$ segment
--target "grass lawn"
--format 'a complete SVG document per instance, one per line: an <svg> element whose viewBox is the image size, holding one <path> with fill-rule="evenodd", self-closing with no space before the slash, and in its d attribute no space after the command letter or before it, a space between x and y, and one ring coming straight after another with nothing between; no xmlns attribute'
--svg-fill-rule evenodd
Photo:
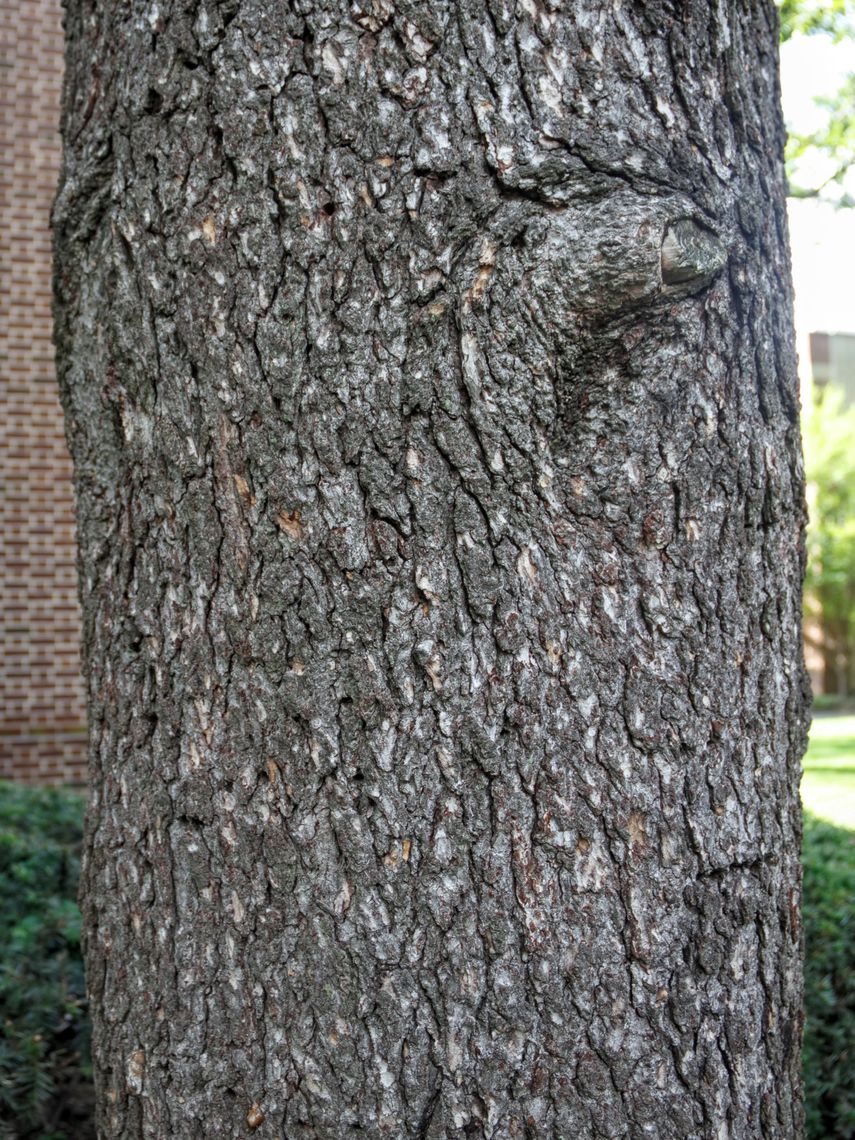
<svg viewBox="0 0 855 1140"><path fill-rule="evenodd" d="M806 811L839 826L855 830L855 716L819 715L813 720L808 751L804 759L804 774L801 785L802 800Z"/></svg>

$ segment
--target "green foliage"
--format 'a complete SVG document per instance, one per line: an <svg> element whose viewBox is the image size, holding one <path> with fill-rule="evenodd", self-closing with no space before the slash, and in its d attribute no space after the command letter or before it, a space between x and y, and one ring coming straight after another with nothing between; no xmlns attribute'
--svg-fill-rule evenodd
<svg viewBox="0 0 855 1140"><path fill-rule="evenodd" d="M840 186L855 161L855 74L850 74L840 89L831 97L818 97L814 101L828 113L825 122L819 130L805 134L791 132L788 137L786 151L790 185L790 197L820 197L830 186ZM799 186L799 163L819 151L831 164L831 171L819 185L806 189ZM855 206L855 198L845 192L836 198L839 206Z"/></svg>
<svg viewBox="0 0 855 1140"><path fill-rule="evenodd" d="M0 783L0 1100L0 1137L17 1140L77 1140L93 1135L91 1123L92 1103L88 1024L80 943L80 917L76 902L83 809L81 796L55 790L26 788Z"/></svg>
<svg viewBox="0 0 855 1140"><path fill-rule="evenodd" d="M821 624L826 649L836 655L840 663L841 688L851 691L855 680L855 665L852 660L852 648L855 643L855 447L855 406L846 409L844 395L839 389L829 386L815 394L803 418L803 428L810 515L808 534L808 561L805 585L806 615Z"/></svg>
<svg viewBox="0 0 855 1140"><path fill-rule="evenodd" d="M780 11L780 24L781 40L786 42L794 33L809 34L824 33L838 40L855 33L855 2L851 0L777 0Z"/></svg>
<svg viewBox="0 0 855 1140"><path fill-rule="evenodd" d="M829 198L838 206L854 206L855 198L844 192L828 193L835 187L840 187L855 161L855 74L850 74L842 86L833 96L817 98L815 102L827 113L821 129L808 133L790 133L787 144L786 155L790 196L802 198L820 197ZM785 41L798 34L804 35L825 34L836 42L855 38L855 0L777 0L779 8L781 41ZM818 157L825 159L829 170L818 184L806 185L801 184L800 168Z"/></svg>
<svg viewBox="0 0 855 1140"><path fill-rule="evenodd" d="M805 983L806 1026L803 1058L806 1096L807 1140L847 1140L855 1134L855 932L852 921L852 901L855 896L855 834L806 814L803 850L804 871Z"/></svg>

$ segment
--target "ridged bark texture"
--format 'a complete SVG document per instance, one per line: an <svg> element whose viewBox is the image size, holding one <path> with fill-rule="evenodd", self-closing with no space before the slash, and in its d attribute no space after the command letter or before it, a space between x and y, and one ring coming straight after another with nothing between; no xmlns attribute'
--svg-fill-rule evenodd
<svg viewBox="0 0 855 1140"><path fill-rule="evenodd" d="M589 1138L743 1140L800 1136L799 764L807 719L800 642L802 490L773 3L762 0L290 0L68 0L64 171L55 209L57 348L78 492L92 777L83 896L102 1138Z"/></svg>

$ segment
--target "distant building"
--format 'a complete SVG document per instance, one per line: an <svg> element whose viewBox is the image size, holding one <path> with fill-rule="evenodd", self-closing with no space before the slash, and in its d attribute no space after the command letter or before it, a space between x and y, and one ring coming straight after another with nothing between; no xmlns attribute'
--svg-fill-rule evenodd
<svg viewBox="0 0 855 1140"><path fill-rule="evenodd" d="M0 778L57 783L84 779L87 740L79 656L80 620L78 612L71 474L55 380L51 331L51 268L49 215L61 153L58 130L63 43L60 0L0 0L0 397Z"/></svg>
<svg viewBox="0 0 855 1140"><path fill-rule="evenodd" d="M845 391L847 405L855 403L855 334L844 333L812 332L809 337L810 355L810 365L813 384L820 389L831 382Z"/></svg>

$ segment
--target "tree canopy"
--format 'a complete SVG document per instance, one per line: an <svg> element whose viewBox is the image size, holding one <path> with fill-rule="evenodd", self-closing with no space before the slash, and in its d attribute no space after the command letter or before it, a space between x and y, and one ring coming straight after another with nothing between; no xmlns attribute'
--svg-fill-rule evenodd
<svg viewBox="0 0 855 1140"><path fill-rule="evenodd" d="M855 73L850 73L835 94L817 97L815 101L825 112L825 120L819 128L808 132L790 131L786 153L790 197L821 198L834 201L839 206L855 206L855 198L844 186L845 178L855 162ZM780 32L782 44L797 35L827 35L837 42L855 39L855 2L851 0L784 0L780 5ZM809 174L809 167L819 160L824 160L827 171L816 177Z"/></svg>

